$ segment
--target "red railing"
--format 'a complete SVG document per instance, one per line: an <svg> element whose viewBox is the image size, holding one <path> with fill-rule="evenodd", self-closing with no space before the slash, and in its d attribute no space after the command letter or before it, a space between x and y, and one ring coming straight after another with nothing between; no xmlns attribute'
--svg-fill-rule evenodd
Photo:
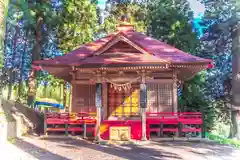
<svg viewBox="0 0 240 160"><path fill-rule="evenodd" d="M146 114L147 118L146 117L147 127L147 134L151 135L149 134L152 132L157 132L158 134L158 136L163 136L164 132L168 132L179 133L179 137L180 135L181 137L182 133L191 132L196 132L201 133L202 131L203 126L202 113L198 112L184 112L178 113L168 112L161 112L159 113L148 113ZM166 126L166 127L164 126L165 124Z"/></svg>
<svg viewBox="0 0 240 160"><path fill-rule="evenodd" d="M93 136L95 135L95 131L96 119L91 115L93 114L83 113L70 114L68 113L47 113L45 119L45 134L47 134L49 132L65 132L66 136L69 132L73 134L74 134L77 132L82 132L85 138L88 132L94 133L93 134Z"/></svg>
<svg viewBox="0 0 240 160"><path fill-rule="evenodd" d="M193 132L198 132L198 133L202 132L203 123L202 116L201 112L184 112L180 113L168 112L152 113L148 112L146 115L146 121L147 127L146 125L147 137L149 138L151 132L157 132L159 136L163 136L164 133L167 132L179 133L180 137L182 133ZM58 132L65 132L65 134L78 132L82 132L85 138L88 132L92 132L94 137L95 131L96 119L94 114L84 113L82 112L80 113L71 114L67 113L47 113L45 121L46 127L46 133L51 131ZM106 120L102 121L103 127L102 135L105 139L109 139L109 128L112 126L130 126L132 131L131 132L131 139L141 139L141 131L142 129L140 116L139 119L133 120Z"/></svg>

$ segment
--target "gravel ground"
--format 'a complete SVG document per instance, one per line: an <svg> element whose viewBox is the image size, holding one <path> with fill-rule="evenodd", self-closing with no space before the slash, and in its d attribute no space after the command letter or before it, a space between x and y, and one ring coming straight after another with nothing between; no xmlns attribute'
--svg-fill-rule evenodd
<svg viewBox="0 0 240 160"><path fill-rule="evenodd" d="M240 160L240 150L234 149L231 147L223 145L219 145L211 142L169 142L151 142L150 144L142 146L130 145L101 145L93 144L84 140L78 140L67 137L50 137L42 139L35 137L26 137L19 139L18 138L14 144L6 143L8 144L0 144L0 154L3 159L14 160Z"/></svg>

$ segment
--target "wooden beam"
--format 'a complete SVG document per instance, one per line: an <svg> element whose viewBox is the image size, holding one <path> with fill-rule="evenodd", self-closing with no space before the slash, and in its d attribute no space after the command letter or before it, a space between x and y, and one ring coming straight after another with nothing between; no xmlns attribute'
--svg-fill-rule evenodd
<svg viewBox="0 0 240 160"><path fill-rule="evenodd" d="M85 84L94 83L89 80L72 80L71 83L76 85L77 84Z"/></svg>
<svg viewBox="0 0 240 160"><path fill-rule="evenodd" d="M159 72L154 72L150 75L153 77L160 77L158 78L163 77L173 78L172 77L172 70L171 70L164 72L165 71Z"/></svg>
<svg viewBox="0 0 240 160"><path fill-rule="evenodd" d="M169 84L173 84L174 83L173 79L146 79L146 83L156 83Z"/></svg>

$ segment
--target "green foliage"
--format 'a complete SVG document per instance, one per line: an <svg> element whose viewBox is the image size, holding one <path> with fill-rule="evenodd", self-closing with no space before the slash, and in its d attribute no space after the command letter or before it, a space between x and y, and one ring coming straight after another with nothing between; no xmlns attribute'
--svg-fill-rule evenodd
<svg viewBox="0 0 240 160"><path fill-rule="evenodd" d="M56 11L55 12L52 6L51 1L40 0L34 1L21 0L17 0L11 3L11 4L15 6L17 8L22 11L19 18L21 18L23 15L25 19L24 24L27 30L28 29L36 31L39 19L42 19L44 24L46 25L46 29L49 31L53 28L57 26L60 21L60 17L58 17L58 15Z"/></svg>
<svg viewBox="0 0 240 160"><path fill-rule="evenodd" d="M200 41L195 33L192 33L192 27L188 21L192 18L190 14L190 9L187 1L177 1L167 0L155 1L151 1L148 6L148 15L147 19L149 30L148 29L149 34L156 38L166 42L186 52L199 55L197 47L199 47ZM205 128L210 131L214 125L215 118L215 111L213 107L211 102L205 98L206 80L206 72L202 72L197 75L191 80L186 82L182 85L182 95L179 99L179 110L181 111L198 112L202 112L204 117Z"/></svg>
<svg viewBox="0 0 240 160"><path fill-rule="evenodd" d="M123 3L119 3L121 4L116 4L111 7L108 12L109 16L107 16L104 23L102 27L104 31L108 33L111 32L115 31L116 27L117 26L121 23L120 19L123 15L127 16L131 24L134 25L135 30L139 32L146 32L147 27L146 22L147 14L148 14L146 6L139 4Z"/></svg>
<svg viewBox="0 0 240 160"><path fill-rule="evenodd" d="M209 134L209 138L208 136L209 139L219 143L222 144L226 144L231 145L237 148L240 148L240 141L239 140L229 139L219 135L215 134Z"/></svg>
<svg viewBox="0 0 240 160"><path fill-rule="evenodd" d="M185 82L182 87L182 92L183 92L181 97L179 97L179 107L180 111L199 112L203 113L204 122L204 126L207 131L211 130L214 125L214 122L216 118L215 116L215 112L214 108L211 103L204 98L204 91L206 83L205 79L206 72L203 71L195 76L192 80Z"/></svg>
<svg viewBox="0 0 240 160"><path fill-rule="evenodd" d="M8 7L9 1L7 0L0 0L0 16L1 14L0 19L0 68L2 68L4 63L4 43L6 28L6 18L8 14Z"/></svg>
<svg viewBox="0 0 240 160"><path fill-rule="evenodd" d="M169 0L155 0L148 4L148 19L149 31L148 29L149 34L156 38L166 42L171 45L173 45L178 48L186 52L188 52L194 54L199 43L199 41L196 34L192 32L192 27L190 23L189 25L189 20L193 17L189 16L190 10L187 0L179 0L175 1Z"/></svg>
<svg viewBox="0 0 240 160"><path fill-rule="evenodd" d="M208 71L207 76L207 83L206 88L208 88L206 95L211 102L214 109L215 117L216 117L214 130L221 132L222 127L217 124L233 125L233 120L231 123L231 108L230 103L232 98L231 97L231 77L237 74L235 73L232 74L232 57L232 48L235 48L231 45L238 43L232 43L232 30L239 21L239 2L235 0L223 1L216 1L202 0L205 4L206 8L206 12L203 18L207 21L211 21L214 22L212 26L211 25L208 32L208 36L205 37L201 48L201 52L205 57L213 59L215 63L215 68ZM230 81L228 89L226 91L225 82ZM234 70L238 73L237 69Z"/></svg>
<svg viewBox="0 0 240 160"><path fill-rule="evenodd" d="M64 0L63 3L63 11L58 15L61 17L61 21L58 26L56 31L58 42L58 47L65 53L71 51L75 49L81 45L92 41L94 37L93 37L95 32L97 31L97 22L96 5L89 2L91 1L87 0L83 0L79 1L71 0Z"/></svg>

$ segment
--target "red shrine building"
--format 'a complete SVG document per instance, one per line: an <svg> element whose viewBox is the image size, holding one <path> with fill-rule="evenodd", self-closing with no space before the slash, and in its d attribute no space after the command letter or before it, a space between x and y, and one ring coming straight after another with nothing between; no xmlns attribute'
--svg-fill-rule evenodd
<svg viewBox="0 0 240 160"><path fill-rule="evenodd" d="M55 117L49 115L46 121L47 124L68 124L68 128L64 127L57 129L53 127L47 127L45 132L62 130L70 132L84 131L85 135L90 131L86 123L87 118L93 119L93 129L95 140L124 139L148 140L151 136L152 132L156 132L158 136L162 136L167 132L179 133L194 132L202 132L202 122L201 113L180 113L178 110L178 100L177 85L191 78L200 71L208 68L211 64L211 60L205 59L191 55L160 41L147 36L147 35L135 31L133 26L129 24L125 24L117 27L116 32L112 33L105 37L88 44L83 45L69 53L53 59L36 61L33 63L51 74L72 84L72 98L69 113L75 113L76 119L71 121L71 116L67 118L62 117L64 122L60 120L61 116ZM183 128L187 124L194 124L199 127ZM69 127L74 124L80 124L77 126Z"/></svg>

